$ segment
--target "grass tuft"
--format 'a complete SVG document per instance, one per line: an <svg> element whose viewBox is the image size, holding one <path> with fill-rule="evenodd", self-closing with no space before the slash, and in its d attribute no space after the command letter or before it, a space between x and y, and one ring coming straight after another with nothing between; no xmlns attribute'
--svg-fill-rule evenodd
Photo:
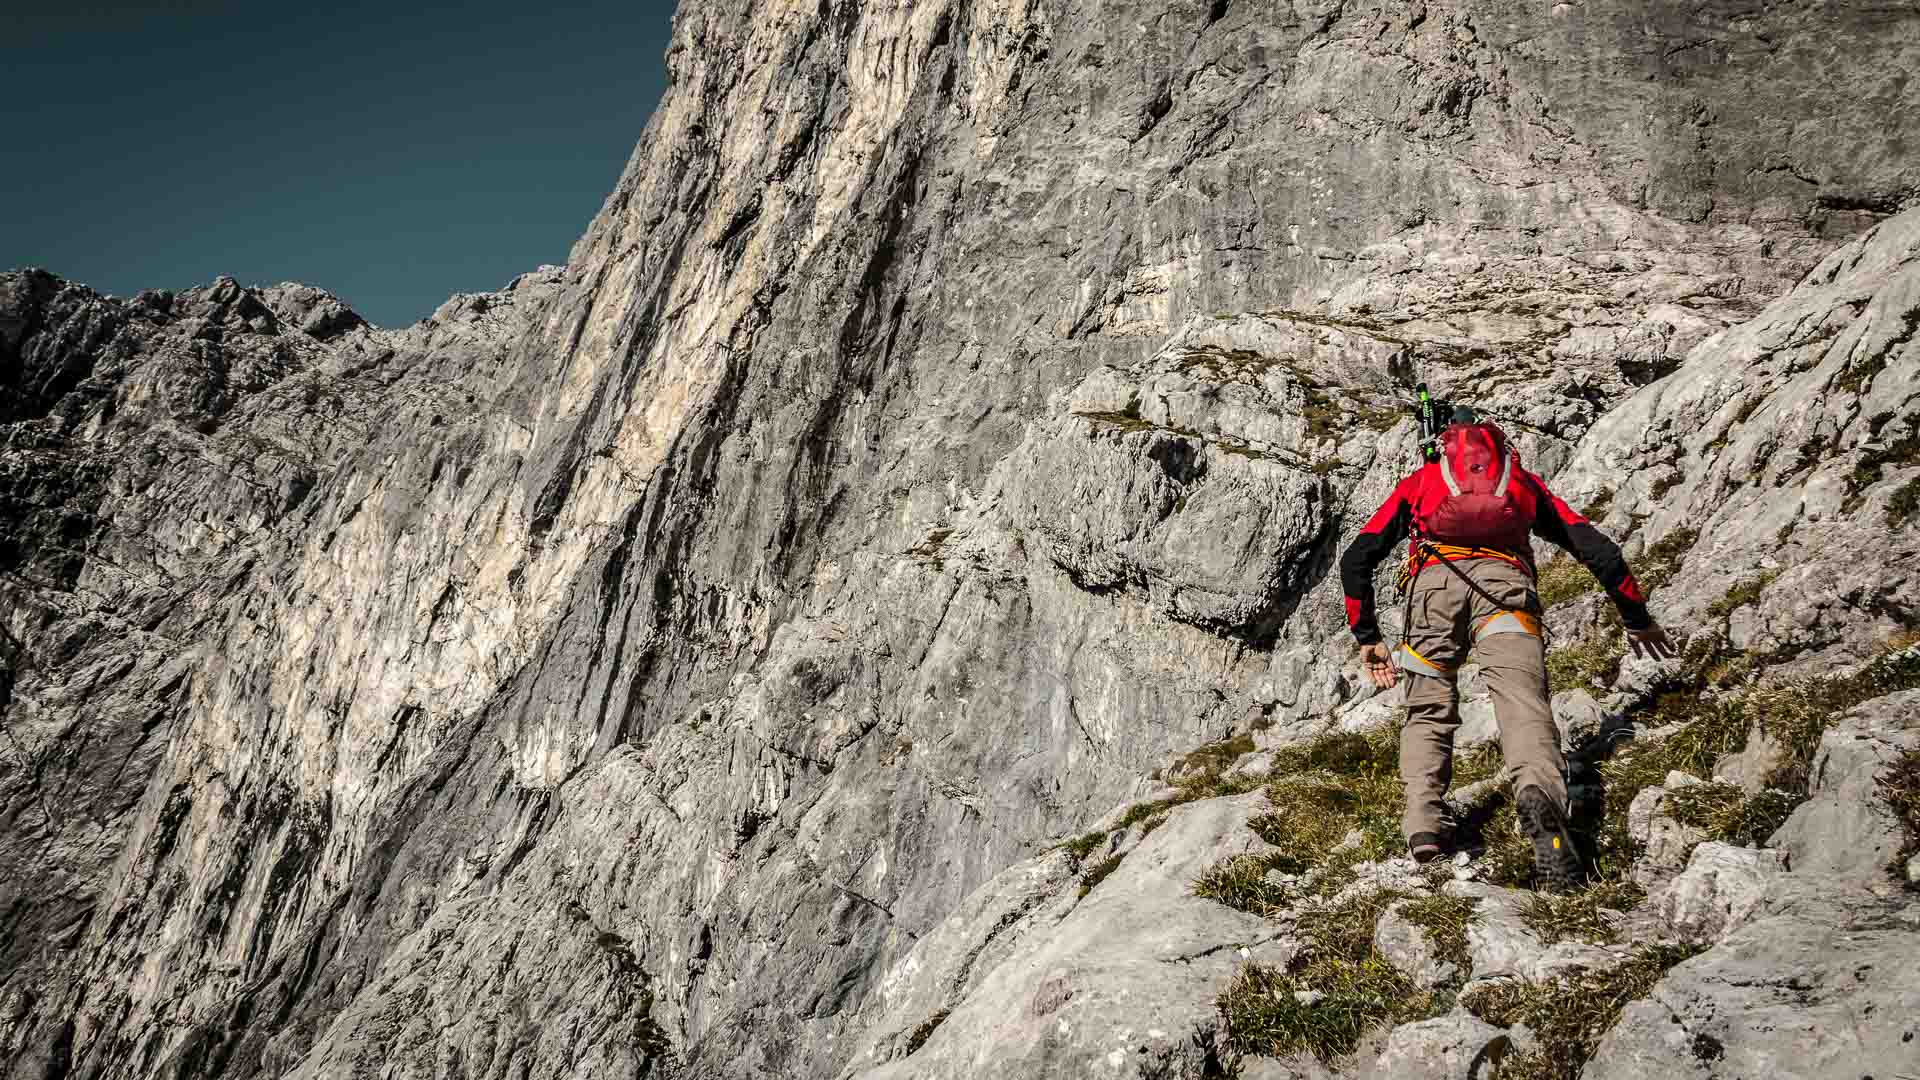
<svg viewBox="0 0 1920 1080"><path fill-rule="evenodd" d="M1243 967L1217 1001L1227 1022L1229 1047L1236 1053L1278 1056L1306 1051L1325 1062L1352 1052L1367 1032L1380 1025L1406 1022L1436 1013L1439 996L1421 991L1373 948L1374 924L1397 895L1388 891L1358 896L1338 906L1317 909L1303 916L1298 927L1304 948L1286 971L1252 964Z"/></svg>
<svg viewBox="0 0 1920 1080"><path fill-rule="evenodd" d="M1496 742L1455 751L1450 788L1456 791L1467 786L1497 777L1504 768L1504 761Z"/></svg>
<svg viewBox="0 0 1920 1080"><path fill-rule="evenodd" d="M1601 880L1564 895L1534 893L1521 902L1520 916L1528 927L1549 945L1565 941L1583 941L1595 944L1614 944L1618 939L1618 930L1610 912L1625 912L1645 899L1645 892L1628 880Z"/></svg>
<svg viewBox="0 0 1920 1080"><path fill-rule="evenodd" d="M1186 778L1216 777L1230 767L1242 756L1256 749L1252 733L1242 733L1228 739L1203 746L1186 754L1177 760L1167 774L1171 780L1178 782Z"/></svg>
<svg viewBox="0 0 1920 1080"><path fill-rule="evenodd" d="M1723 618L1740 608L1754 603L1759 599L1765 588L1780 576L1779 570L1765 572L1756 577L1737 582L1720 598L1711 603L1707 609L1707 614L1714 618Z"/></svg>
<svg viewBox="0 0 1920 1080"><path fill-rule="evenodd" d="M1245 777L1228 779L1224 774L1240 756L1255 749L1251 735L1243 733L1222 741L1204 746L1181 757L1166 773L1176 789L1171 797L1134 804L1125 813L1114 828L1124 829L1187 803L1209 798L1242 794L1257 789L1264 781Z"/></svg>
<svg viewBox="0 0 1920 1080"><path fill-rule="evenodd" d="M1124 858L1124 854L1116 854L1103 859L1085 872L1082 876L1078 892L1079 898L1084 899L1108 876L1119 867Z"/></svg>
<svg viewBox="0 0 1920 1080"><path fill-rule="evenodd" d="M1542 605L1549 608L1568 600L1596 591L1601 588L1599 581L1578 562L1565 556L1559 556L1540 566L1536 576L1536 592Z"/></svg>
<svg viewBox="0 0 1920 1080"><path fill-rule="evenodd" d="M1502 1080L1574 1080L1597 1049L1602 1038L1617 1021L1627 1003L1645 996L1668 970L1701 950L1697 948L1668 945L1653 945L1641 947L1624 963L1610 970L1585 972L1564 981L1545 983L1510 981L1479 987L1461 996L1461 1002L1471 1013L1502 1028L1524 1023L1535 1032L1538 1045L1503 1059L1498 1074Z"/></svg>
<svg viewBox="0 0 1920 1080"><path fill-rule="evenodd" d="M1422 928L1439 959L1452 963L1463 973L1470 968L1467 927L1472 921L1477 908L1477 901L1467 898L1437 894L1406 901L1399 909L1399 914L1409 922Z"/></svg>
<svg viewBox="0 0 1920 1080"><path fill-rule="evenodd" d="M1791 793L1768 789L1750 795L1736 785L1712 782L1680 788L1668 793L1662 804L1664 811L1682 823L1701 830L1709 839L1746 847L1761 847L1804 799Z"/></svg>
<svg viewBox="0 0 1920 1080"><path fill-rule="evenodd" d="M1061 845L1061 849L1067 851L1076 866L1085 860L1108 841L1110 834L1105 831L1096 830L1075 838Z"/></svg>
<svg viewBox="0 0 1920 1080"><path fill-rule="evenodd" d="M1884 515L1886 524L1890 527L1898 527L1915 516L1916 512L1920 512L1920 475L1903 483L1891 496Z"/></svg>
<svg viewBox="0 0 1920 1080"><path fill-rule="evenodd" d="M1613 487L1602 488L1598 495L1588 505L1581 509L1581 515L1595 522L1600 521L1605 515L1612 503L1615 493Z"/></svg>
<svg viewBox="0 0 1920 1080"><path fill-rule="evenodd" d="M1682 528L1673 530L1645 549L1635 562L1638 580L1647 589L1657 588L1672 580L1699 539L1698 529Z"/></svg>
<svg viewBox="0 0 1920 1080"><path fill-rule="evenodd" d="M1753 691L1746 700L1746 708L1758 718L1761 729L1785 747L1785 762L1768 777L1768 786L1804 796L1808 788L1812 763L1822 736L1840 714L1868 700L1920 686L1920 649L1882 655L1855 671L1846 675L1806 678Z"/></svg>
<svg viewBox="0 0 1920 1080"><path fill-rule="evenodd" d="M1905 863L1920 851L1920 751L1909 751L1901 756L1876 778L1877 787L1900 821L1905 834L1905 840L1889 867L1897 879L1906 880Z"/></svg>
<svg viewBox="0 0 1920 1080"><path fill-rule="evenodd" d="M951 1010L943 1009L933 1014L910 1034L906 1044L906 1055L910 1056L921 1049L934 1032L950 1015Z"/></svg>
<svg viewBox="0 0 1920 1080"><path fill-rule="evenodd" d="M1550 693L1574 689L1588 689L1609 683L1616 677L1625 654L1625 647L1615 634L1606 634L1587 642L1556 649L1548 654L1546 661Z"/></svg>
<svg viewBox="0 0 1920 1080"><path fill-rule="evenodd" d="M1639 791L1662 782L1671 770L1709 777L1721 756L1743 749L1754 725L1783 748L1781 764L1766 778L1766 792L1736 800L1724 785L1707 785L1708 791L1678 797L1678 803L1710 833L1736 843L1761 843L1807 795L1810 770L1823 733L1848 709L1874 698L1920 685L1920 649L1885 653L1850 674L1811 678L1733 692L1717 692L1713 680L1726 671L1719 647L1704 642L1687 650L1691 681L1661 695L1643 718L1644 727L1679 727L1661 739L1632 744L1599 767L1607 790L1605 812L1592 841L1597 871L1602 878L1621 878L1637 853L1626 829L1626 810ZM1742 677L1745 667L1733 666Z"/></svg>
<svg viewBox="0 0 1920 1080"><path fill-rule="evenodd" d="M1192 893L1237 909L1266 917L1278 916L1287 908L1292 897L1290 891L1266 880L1267 873L1273 868L1264 856L1243 855L1219 863L1205 871L1192 885Z"/></svg>

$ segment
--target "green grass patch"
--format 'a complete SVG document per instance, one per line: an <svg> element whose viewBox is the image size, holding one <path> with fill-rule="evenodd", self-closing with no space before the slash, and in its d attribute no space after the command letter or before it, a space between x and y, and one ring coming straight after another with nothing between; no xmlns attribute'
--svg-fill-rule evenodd
<svg viewBox="0 0 1920 1080"><path fill-rule="evenodd" d="M1782 825L1804 798L1789 792L1767 789L1750 795L1737 785L1709 782L1680 788L1666 794L1662 809L1680 822L1700 830L1710 839L1745 847L1760 847Z"/></svg>
<svg viewBox="0 0 1920 1080"><path fill-rule="evenodd" d="M1452 963L1463 973L1470 968L1467 928L1474 918L1478 903L1473 899L1437 894L1410 900L1400 906L1399 915L1422 929L1440 959Z"/></svg>
<svg viewBox="0 0 1920 1080"><path fill-rule="evenodd" d="M1503 1028L1525 1022L1538 1038L1536 1047L1503 1059L1498 1074L1501 1080L1575 1080L1629 1002L1646 996L1668 970L1701 950L1697 948L1652 944L1639 949L1621 965L1605 971L1584 972L1567 980L1543 983L1512 981L1480 987L1461 997L1461 1003L1477 1017Z"/></svg>
<svg viewBox="0 0 1920 1080"><path fill-rule="evenodd" d="M1728 692L1716 688L1715 676L1744 675L1751 665L1724 662L1727 654L1705 638L1687 650L1689 681L1660 695L1642 717L1642 727L1679 727L1661 739L1633 743L1599 766L1605 789L1605 809L1591 842L1596 872L1603 880L1623 877L1637 851L1627 831L1626 812L1633 798L1648 786L1661 784L1671 770L1708 778L1721 756L1743 749L1754 726L1782 746L1782 761L1765 780L1766 792L1736 798L1726 785L1708 785L1705 792L1675 797L1708 833L1738 843L1761 843L1808 794L1809 773L1822 735L1844 711L1879 696L1920 686L1920 650L1885 653L1854 672Z"/></svg>
<svg viewBox="0 0 1920 1080"><path fill-rule="evenodd" d="M1078 895L1081 899L1085 899L1103 880L1119 867L1124 858L1124 854L1114 854L1102 860L1086 871L1081 878Z"/></svg>
<svg viewBox="0 0 1920 1080"><path fill-rule="evenodd" d="M1807 791L1811 766L1821 737L1841 713L1868 700L1920 686L1920 649L1882 655L1847 675L1807 678L1754 690L1747 696L1746 708L1758 718L1761 729L1785 747L1785 761L1767 778L1767 786L1801 795Z"/></svg>
<svg viewBox="0 0 1920 1080"><path fill-rule="evenodd" d="M1611 506L1615 493L1614 488L1608 487L1602 489L1588 505L1581 510L1581 515L1592 521L1600 521Z"/></svg>
<svg viewBox="0 0 1920 1080"><path fill-rule="evenodd" d="M1552 650L1546 657L1549 690L1554 693L1574 689L1590 689L1610 683L1617 675L1626 651L1625 645L1616 634L1608 633L1588 641Z"/></svg>
<svg viewBox="0 0 1920 1080"><path fill-rule="evenodd" d="M1645 589L1657 588L1672 580L1684 563L1685 559L1697 543L1699 536L1698 529L1680 528L1671 531L1654 543L1648 546L1635 561L1636 576Z"/></svg>
<svg viewBox="0 0 1920 1080"><path fill-rule="evenodd" d="M1239 734L1225 740L1205 745L1180 757L1168 772L1168 776L1177 783L1186 778L1216 777L1230 767L1242 756L1256 749L1252 733Z"/></svg>
<svg viewBox="0 0 1920 1080"><path fill-rule="evenodd" d="M1251 964L1244 967L1217 1001L1227 1023L1229 1049L1236 1053L1278 1056L1306 1052L1325 1062L1352 1052L1366 1033L1378 1026L1412 1021L1436 1014L1444 999L1419 989L1374 949L1373 936L1376 920L1398 896L1388 891L1359 896L1340 906L1317 909L1303 916L1297 926L1303 942L1301 953L1285 971Z"/></svg>
<svg viewBox="0 0 1920 1080"><path fill-rule="evenodd" d="M1396 777L1379 775L1335 778L1321 773L1282 777L1268 786L1268 799L1274 809L1248 822L1253 831L1277 850L1265 856L1269 867L1290 874L1317 873L1313 893L1330 896L1351 880L1351 868L1359 863L1391 857L1403 847L1398 825L1403 797ZM1357 831L1357 842L1349 843L1347 838Z"/></svg>
<svg viewBox="0 0 1920 1080"><path fill-rule="evenodd" d="M1277 752L1274 778L1265 787L1270 810L1249 820L1249 827L1275 850L1261 855L1235 858L1211 868L1193 884L1195 893L1242 910L1271 916L1305 900L1331 898L1352 882L1358 864L1400 855L1404 844L1399 827L1403 796L1397 774L1397 731L1388 724L1364 733L1330 733ZM1284 885L1266 880L1269 870L1301 879Z"/></svg>
<svg viewBox="0 0 1920 1080"><path fill-rule="evenodd" d="M1294 898L1291 891L1266 880L1266 873L1274 868L1264 856L1245 855L1226 860L1208 869L1192 885L1193 894L1264 917L1277 916L1286 910Z"/></svg>
<svg viewBox="0 0 1920 1080"><path fill-rule="evenodd" d="M1618 930L1608 912L1625 912L1645 899L1645 892L1631 882L1623 880L1601 880L1564 895L1534 893L1523 901L1520 910L1521 919L1543 941L1550 944L1566 941L1583 941L1596 944L1614 944L1618 939Z"/></svg>
<svg viewBox="0 0 1920 1080"><path fill-rule="evenodd" d="M1504 759L1496 743L1488 743L1463 750L1455 750L1451 786L1455 790L1497 777L1504 769Z"/></svg>
<svg viewBox="0 0 1920 1080"><path fill-rule="evenodd" d="M1142 419L1136 414L1126 413L1093 412L1076 414L1088 421L1109 426L1126 433L1130 433L1156 430L1156 425Z"/></svg>
<svg viewBox="0 0 1920 1080"><path fill-rule="evenodd" d="M1110 832L1096 830L1070 840L1060 846L1061 850L1066 850L1076 865L1082 862L1108 841Z"/></svg>
<svg viewBox="0 0 1920 1080"><path fill-rule="evenodd" d="M1848 496L1842 507L1845 512L1852 512L1863 501L1866 489L1881 481L1887 466L1908 466L1920 464L1920 429L1882 447L1868 450L1862 454L1849 479Z"/></svg>
<svg viewBox="0 0 1920 1080"><path fill-rule="evenodd" d="M1330 733L1276 751L1273 767L1274 774L1325 772L1341 775L1375 775L1383 771L1397 771L1398 733L1391 725L1382 725L1365 733L1349 732Z"/></svg>
<svg viewBox="0 0 1920 1080"><path fill-rule="evenodd" d="M1137 803L1129 807L1116 826L1117 829L1125 829L1137 823L1167 812L1178 806L1205 796L1196 795L1192 798L1177 797Z"/></svg>
<svg viewBox="0 0 1920 1080"><path fill-rule="evenodd" d="M1883 518L1889 527L1898 527L1914 517L1916 512L1920 512L1920 475L1910 479L1896 489L1890 498Z"/></svg>
<svg viewBox="0 0 1920 1080"><path fill-rule="evenodd" d="M1252 778L1228 778L1223 774L1242 755L1254 749L1252 735L1243 733L1222 741L1207 745L1183 755L1167 772L1176 792L1170 797L1131 805L1114 828L1123 829L1165 813L1178 806L1201 799L1242 794L1258 789L1265 781Z"/></svg>
<svg viewBox="0 0 1920 1080"><path fill-rule="evenodd" d="M1669 491L1685 482L1687 478L1685 473L1676 468L1673 472L1653 484L1649 493L1651 500L1657 502L1664 498Z"/></svg>
<svg viewBox="0 0 1920 1080"><path fill-rule="evenodd" d="M1542 605L1549 608L1568 600L1600 590L1600 582L1576 560L1561 555L1539 567L1536 577L1536 592Z"/></svg>
<svg viewBox="0 0 1920 1080"><path fill-rule="evenodd" d="M1737 582L1721 597L1709 605L1706 612L1710 617L1723 618L1739 608L1757 602L1765 588L1780 576L1780 571L1775 570L1762 573L1756 577Z"/></svg>
<svg viewBox="0 0 1920 1080"><path fill-rule="evenodd" d="M1897 879L1906 880L1905 863L1916 854L1920 854L1920 751L1909 751L1900 757L1876 778L1878 790L1900 820L1906 839L1889 867Z"/></svg>

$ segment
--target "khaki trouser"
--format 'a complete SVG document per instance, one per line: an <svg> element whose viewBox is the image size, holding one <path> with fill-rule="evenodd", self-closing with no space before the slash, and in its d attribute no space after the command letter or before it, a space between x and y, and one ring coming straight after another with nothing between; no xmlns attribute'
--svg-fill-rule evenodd
<svg viewBox="0 0 1920 1080"><path fill-rule="evenodd" d="M1400 740L1400 774L1406 788L1405 834L1446 832L1445 795L1451 782L1453 741L1459 722L1456 670L1470 657L1481 666L1492 699L1507 773L1517 791L1535 785L1566 812L1565 768L1546 681L1544 642L1539 632L1540 605L1530 575L1505 559L1479 558L1453 563L1505 607L1497 607L1473 590L1445 565L1429 561L1412 583L1406 643L1394 656L1404 678L1407 719ZM1502 614L1516 608L1524 615Z"/></svg>

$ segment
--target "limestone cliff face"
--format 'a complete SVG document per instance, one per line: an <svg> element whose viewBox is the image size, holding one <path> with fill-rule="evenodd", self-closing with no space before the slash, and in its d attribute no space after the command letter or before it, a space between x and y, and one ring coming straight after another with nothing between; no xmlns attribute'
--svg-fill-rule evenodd
<svg viewBox="0 0 1920 1080"><path fill-rule="evenodd" d="M1066 1067L1197 1078L1230 1065L1204 1041L1226 940L1253 947L1265 931L1183 892L1204 859L1245 850L1244 807L1204 804L1141 844L1130 908L1087 906L1042 852L1138 797L1176 755L1253 725L1298 735L1384 701L1357 701L1327 564L1406 463L1413 438L1397 404L1415 377L1481 403L1515 430L1535 467L1612 502L1610 524L1645 543L1687 526L1747 559L1788 522L1740 481L1799 500L1778 576L1735 633L1815 665L1856 661L1914 617L1911 519L1889 547L1834 523L1889 510L1908 475L1914 364L1910 218L1888 220L1920 187L1910 148L1920 125L1920 14L1879 5L1714 5L1005 0L839 3L722 0L680 12L667 95L613 193L568 260L402 330L374 330L317 289L214 287L116 301L34 271L0 277L0 586L8 743L0 789L0 1044L12 1076L684 1076L1041 1075ZM1131 1013L1053 1014L1103 1001L1074 950L1153 931L1189 973L1155 981L1163 957L1107 956ZM1015 960L1065 971L1017 1037L981 1003L1038 1001ZM1689 568L1663 612L1699 618L1728 580ZM1847 586L1808 615L1795 575ZM1120 1045L1165 1014L1151 1054Z"/></svg>

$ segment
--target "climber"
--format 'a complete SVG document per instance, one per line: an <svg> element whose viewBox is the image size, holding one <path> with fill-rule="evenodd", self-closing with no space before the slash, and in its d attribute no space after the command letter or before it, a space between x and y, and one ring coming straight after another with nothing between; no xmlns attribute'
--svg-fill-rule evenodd
<svg viewBox="0 0 1920 1080"><path fill-rule="evenodd" d="M1403 701L1409 713L1401 735L1399 767L1407 791L1403 828L1414 860L1424 863L1442 854L1449 840L1444 798L1451 780L1454 730L1459 726L1456 673L1469 654L1481 665L1491 696L1521 828L1533 844L1537 880L1552 892L1570 888L1583 874L1568 830L1565 767L1551 710L1530 532L1570 552L1601 582L1617 607L1635 655L1671 657L1675 649L1653 618L1620 549L1522 467L1501 429L1462 408L1434 436L1427 462L1400 483L1343 554L1340 567L1348 619L1370 681L1384 690L1397 684L1395 664L1408 675ZM1404 640L1390 659L1375 619L1374 570L1396 544L1410 536Z"/></svg>

